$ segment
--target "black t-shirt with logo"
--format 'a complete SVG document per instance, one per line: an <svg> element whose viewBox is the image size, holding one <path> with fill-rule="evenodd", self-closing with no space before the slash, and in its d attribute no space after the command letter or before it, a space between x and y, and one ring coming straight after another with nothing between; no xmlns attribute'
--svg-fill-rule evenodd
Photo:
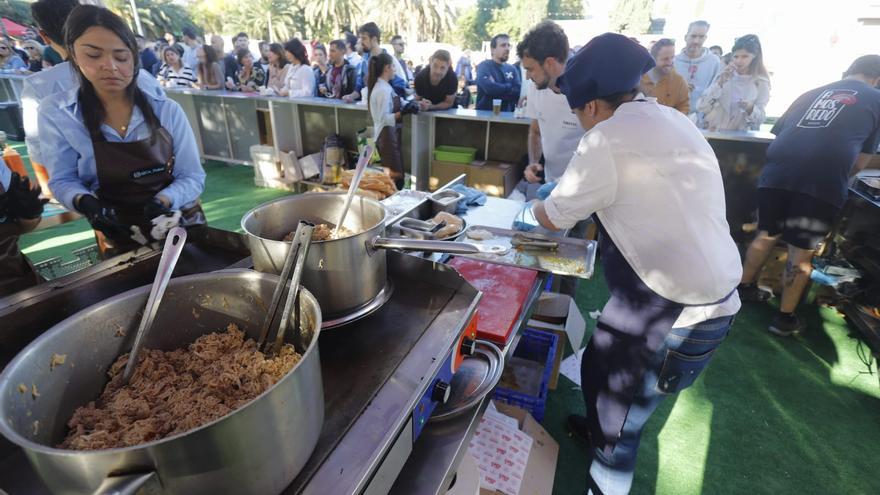
<svg viewBox="0 0 880 495"><path fill-rule="evenodd" d="M767 158L758 187L781 189L803 193L839 207L845 202L850 173L859 153L876 153L880 136L880 91L860 81L850 79L835 82L804 94L793 103L771 130L777 136L767 149Z"/></svg>
<svg viewBox="0 0 880 495"><path fill-rule="evenodd" d="M430 66L425 66L416 76L414 82L416 94L422 98L430 100L432 104L438 104L444 102L449 95L456 95L458 87L458 82L454 71L448 70L446 74L437 86L431 85L430 76Z"/></svg>

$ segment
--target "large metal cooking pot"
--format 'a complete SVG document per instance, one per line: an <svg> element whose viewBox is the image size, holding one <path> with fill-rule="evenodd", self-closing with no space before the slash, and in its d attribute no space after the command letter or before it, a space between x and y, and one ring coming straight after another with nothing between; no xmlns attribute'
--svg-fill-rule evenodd
<svg viewBox="0 0 880 495"><path fill-rule="evenodd" d="M278 493L291 483L313 451L323 426L324 404L318 344L322 313L313 295L303 290L300 297L301 332L288 331L287 339L303 356L302 361L273 387L234 413L189 432L133 447L94 451L73 451L54 448L67 434L66 424L76 408L98 397L107 381L106 372L119 355L130 350L150 286L145 286L116 296L84 310L57 324L25 348L0 374L0 433L23 449L36 471L54 493L79 494L106 490L112 485L145 474L137 480L160 485L162 492L178 494L215 493L257 494ZM148 348L169 350L187 345L203 334L225 329L229 323L235 323L252 338L258 338L259 328L279 277L246 270L230 270L172 279L145 344Z"/></svg>
<svg viewBox="0 0 880 495"><path fill-rule="evenodd" d="M325 322L351 314L371 302L386 286L386 257L383 249L398 249L459 254L472 254L485 251L484 247L473 244L384 238L386 211L379 201L357 195L353 200L343 225L357 234L344 238L311 243L301 283L312 292L320 304ZM317 224L324 223L335 225L345 201L346 193L322 193L318 194L305 194L281 198L256 207L244 215L240 224L247 235L255 270L263 272L279 274L291 243L280 240L295 229L299 221L304 220Z"/></svg>

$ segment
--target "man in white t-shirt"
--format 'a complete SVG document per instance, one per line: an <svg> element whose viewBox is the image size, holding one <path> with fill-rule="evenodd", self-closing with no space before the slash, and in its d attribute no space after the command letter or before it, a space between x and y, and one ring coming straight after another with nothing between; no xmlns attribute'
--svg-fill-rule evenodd
<svg viewBox="0 0 880 495"><path fill-rule="evenodd" d="M526 101L526 116L532 119L529 130L528 147L529 162L524 173L524 179L517 189L525 198L515 195L518 199L532 200L543 182L553 183L561 177L573 155L584 132L570 108L565 96L561 94L556 86L556 79L564 70L569 51L568 39L560 27L552 21L544 21L529 31L517 46L517 52L528 79L532 81L528 90ZM545 161L541 165L542 154Z"/></svg>

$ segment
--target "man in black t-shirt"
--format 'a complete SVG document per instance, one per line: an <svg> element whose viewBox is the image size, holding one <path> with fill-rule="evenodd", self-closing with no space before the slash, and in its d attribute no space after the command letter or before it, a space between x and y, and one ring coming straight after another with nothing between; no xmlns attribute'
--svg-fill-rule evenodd
<svg viewBox="0 0 880 495"><path fill-rule="evenodd" d="M777 241L781 238L789 247L783 293L778 313L769 329L773 333L784 337L801 329L801 324L794 312L809 282L814 250L830 231L846 199L849 180L869 163L880 142L880 92L876 88L880 81L880 55L868 55L856 59L846 73L844 79L810 91L799 97L773 127L772 132L777 136L768 148L766 161L758 185L758 235L749 247L744 264L740 295L743 300L766 300L770 294L756 287L756 280Z"/></svg>
<svg viewBox="0 0 880 495"><path fill-rule="evenodd" d="M414 81L416 96L422 111L437 110L444 110L453 107L458 87L458 83L455 73L451 69L451 56L447 50L437 50L431 57L429 66L421 70L416 76Z"/></svg>

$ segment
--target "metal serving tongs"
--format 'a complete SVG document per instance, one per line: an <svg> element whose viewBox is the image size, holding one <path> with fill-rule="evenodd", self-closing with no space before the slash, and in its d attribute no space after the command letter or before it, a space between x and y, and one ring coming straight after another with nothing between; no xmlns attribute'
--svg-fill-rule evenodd
<svg viewBox="0 0 880 495"><path fill-rule="evenodd" d="M309 251L314 224L304 221L300 221L295 232L291 245L284 263L279 282L275 289L269 308L268 313L261 328L257 348L270 356L279 352L283 344L286 330L290 326L295 328L299 325L298 318L298 311L291 311L295 304L298 309L298 297L301 279L305 262ZM287 291L285 303L281 310L280 321L277 327L271 325L278 317L279 305L286 289ZM291 312L294 320L290 323Z"/></svg>
<svg viewBox="0 0 880 495"><path fill-rule="evenodd" d="M185 244L187 233L185 229L180 227L175 227L168 232L157 271L143 314L139 327L135 336L135 340L127 361L122 380L123 384L127 384L133 374L137 361L138 355L157 313L159 306L174 269Z"/></svg>
<svg viewBox="0 0 880 495"><path fill-rule="evenodd" d="M559 242L540 234L518 232L512 237L510 242L513 247L524 249L549 250L556 250L559 246Z"/></svg>

